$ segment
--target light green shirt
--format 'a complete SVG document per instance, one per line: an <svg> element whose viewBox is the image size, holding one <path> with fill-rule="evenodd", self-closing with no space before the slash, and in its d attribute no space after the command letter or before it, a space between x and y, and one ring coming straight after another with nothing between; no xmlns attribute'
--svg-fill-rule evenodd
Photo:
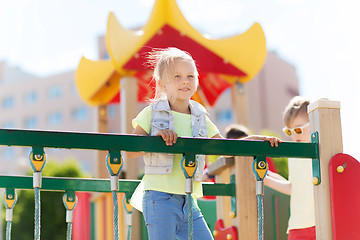
<svg viewBox="0 0 360 240"><path fill-rule="evenodd" d="M158 175L150 174L146 174L143 179L144 185L144 190L153 190L176 194L185 194L185 177L181 168L181 164L182 154L175 154L172 172L169 174ZM174 125L176 134L180 137L192 137L191 115L177 112L171 111L174 117ZM151 107L149 106L144 108L132 122L135 128L137 124L141 127L149 134L151 125ZM209 118L207 118L207 127L208 137L210 138L214 136L219 133L218 128L213 124ZM194 182L193 191L193 196L198 197L203 196L202 191L202 186L201 182Z"/></svg>

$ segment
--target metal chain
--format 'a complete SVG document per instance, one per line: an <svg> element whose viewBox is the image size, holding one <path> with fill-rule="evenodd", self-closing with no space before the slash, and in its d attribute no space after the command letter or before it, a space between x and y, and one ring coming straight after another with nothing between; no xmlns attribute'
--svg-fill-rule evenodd
<svg viewBox="0 0 360 240"><path fill-rule="evenodd" d="M112 191L113 201L113 212L114 234L114 240L119 240L119 230L118 213L118 204L117 191Z"/></svg>
<svg viewBox="0 0 360 240"><path fill-rule="evenodd" d="M123 199L123 204L125 212L126 210L127 216L127 223L128 227L127 234L127 240L131 240L131 235L132 223L131 218L132 220L132 214L134 210L134 209L132 206L130 211L128 208L126 203L127 201L127 199L126 194Z"/></svg>
<svg viewBox="0 0 360 240"><path fill-rule="evenodd" d="M6 233L6 240L11 240L11 232L12 222L10 221L7 222Z"/></svg>
<svg viewBox="0 0 360 240"><path fill-rule="evenodd" d="M40 207L40 188L36 187L35 190L35 217L34 222L35 220L34 238L36 240L40 240Z"/></svg>
<svg viewBox="0 0 360 240"><path fill-rule="evenodd" d="M187 199L188 209L188 240L193 240L193 217L192 204L192 200L191 193L187 193L187 197L186 201Z"/></svg>
<svg viewBox="0 0 360 240"><path fill-rule="evenodd" d="M131 225L128 225L127 238L127 240L131 240Z"/></svg>
<svg viewBox="0 0 360 240"><path fill-rule="evenodd" d="M72 238L72 224L73 223L69 222L67 224L67 240L71 240Z"/></svg>
<svg viewBox="0 0 360 240"><path fill-rule="evenodd" d="M257 199L258 211L258 240L262 240L264 239L263 224L264 211L263 206L263 195L257 195Z"/></svg>

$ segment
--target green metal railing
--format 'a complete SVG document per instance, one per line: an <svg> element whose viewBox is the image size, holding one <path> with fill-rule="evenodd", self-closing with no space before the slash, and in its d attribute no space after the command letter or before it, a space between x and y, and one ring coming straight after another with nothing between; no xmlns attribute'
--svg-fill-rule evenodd
<svg viewBox="0 0 360 240"><path fill-rule="evenodd" d="M261 141L244 141L221 139L178 138L177 143L172 146L166 146L160 137L125 135L109 134L87 133L64 132L46 131L39 131L0 129L0 145L53 148L77 149L100 150L114 150L133 151L156 152L215 155L253 156L282 157L311 158L317 158L317 144L313 143L299 143L285 142L281 144L276 148L270 146L270 143Z"/></svg>
<svg viewBox="0 0 360 240"><path fill-rule="evenodd" d="M62 192L70 190L76 191L91 192L111 192L110 188L109 179L97 179L75 178L46 177L43 177L41 190L52 191L62 191ZM29 176L10 176L0 175L0 188L9 188L18 189L33 190L33 177ZM202 183L204 195L211 196L235 196L235 184L224 184ZM131 195L136 188L140 181L141 180L129 180L119 179L119 192Z"/></svg>
<svg viewBox="0 0 360 240"><path fill-rule="evenodd" d="M283 157L306 158L318 159L318 143L301 143L283 142L277 147L271 147L270 142L256 141L245 141L221 139L178 138L177 143L172 146L166 146L160 137L127 135L71 132L37 131L10 129L0 129L0 146L13 146L32 147L34 156L40 157L45 148L79 149L90 150L104 150L110 153L120 153L120 151L138 151L151 152L184 154L186 163L188 165L190 160L194 159L195 154L216 155L251 156L255 158L274 157ZM40 169L41 186L41 190L73 192L74 191L97 192L111 192L112 190L108 179L60 178L45 177L41 178L41 171ZM14 189L34 189L33 177L19 176L0 176L0 188L4 188L10 191ZM211 184L203 183L203 187L204 195L221 196L228 196L235 197L235 183L225 184ZM124 192L128 198L136 188L140 181L136 180L119 180L119 188L118 192ZM114 163L112 158L110 163Z"/></svg>

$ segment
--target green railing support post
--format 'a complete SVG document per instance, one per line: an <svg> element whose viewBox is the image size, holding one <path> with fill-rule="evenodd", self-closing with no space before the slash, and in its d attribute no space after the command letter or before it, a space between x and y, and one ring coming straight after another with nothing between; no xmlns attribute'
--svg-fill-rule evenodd
<svg viewBox="0 0 360 240"><path fill-rule="evenodd" d="M258 213L258 238L259 240L263 240L264 238L264 221L263 223L264 215L263 204L264 186L263 179L265 178L268 168L268 164L265 156L258 156L254 158L253 165L253 172L256 179L256 193L257 197Z"/></svg>
<svg viewBox="0 0 360 240"><path fill-rule="evenodd" d="M188 240L193 240L193 226L192 197L191 195L193 191L193 177L195 173L198 164L196 159L196 155L192 153L185 153L182 159L181 163L181 167L183 171L185 178L185 192L187 196L186 200L188 205Z"/></svg>
<svg viewBox="0 0 360 240"><path fill-rule="evenodd" d="M319 185L321 182L320 162L319 153L319 139L318 132L315 132L311 134L311 142L315 144L316 147L315 150L317 156L312 158L313 180L313 184L315 185Z"/></svg>
<svg viewBox="0 0 360 240"><path fill-rule="evenodd" d="M235 196L231 196L231 218L235 218L237 215L236 198L236 194ZM235 186L236 182L236 178L235 174L232 174L230 177L230 184L234 184Z"/></svg>
<svg viewBox="0 0 360 240"><path fill-rule="evenodd" d="M113 202L113 222L114 236L114 240L119 240L119 224L118 215L119 217L118 208L118 204L117 193L119 190L119 174L123 165L123 160L121 156L120 150L116 151L117 150L110 150L109 153L106 158L106 165L110 175L110 186L112 192Z"/></svg>
<svg viewBox="0 0 360 240"><path fill-rule="evenodd" d="M3 199L6 210L6 220L7 224L6 229L6 240L10 240L11 238L11 230L13 218L13 209L17 201L17 195L14 188L6 188L5 193L4 191Z"/></svg>
<svg viewBox="0 0 360 240"><path fill-rule="evenodd" d="M67 240L71 240L72 236L72 229L73 215L73 211L77 203L78 199L75 193L76 192L72 190L68 190L63 196L63 202L66 209L66 214L67 232Z"/></svg>
<svg viewBox="0 0 360 240"><path fill-rule="evenodd" d="M41 212L40 193L40 189L42 185L42 171L45 165L46 159L46 155L43 149L43 147L32 147L32 150L29 157L30 163L33 170L33 185L35 197L35 215L34 219L35 223L34 232L34 239L36 240L40 240L40 229L41 225L40 218Z"/></svg>

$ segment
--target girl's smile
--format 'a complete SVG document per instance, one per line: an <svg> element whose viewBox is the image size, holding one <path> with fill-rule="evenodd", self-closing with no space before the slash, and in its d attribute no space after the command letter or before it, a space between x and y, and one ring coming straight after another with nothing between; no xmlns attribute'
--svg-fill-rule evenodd
<svg viewBox="0 0 360 240"><path fill-rule="evenodd" d="M197 89L198 82L197 71L194 63L189 61L181 60L175 60L173 67L173 72L169 74L168 78L165 84L165 89L169 100L174 103L179 102L187 101L188 102Z"/></svg>

